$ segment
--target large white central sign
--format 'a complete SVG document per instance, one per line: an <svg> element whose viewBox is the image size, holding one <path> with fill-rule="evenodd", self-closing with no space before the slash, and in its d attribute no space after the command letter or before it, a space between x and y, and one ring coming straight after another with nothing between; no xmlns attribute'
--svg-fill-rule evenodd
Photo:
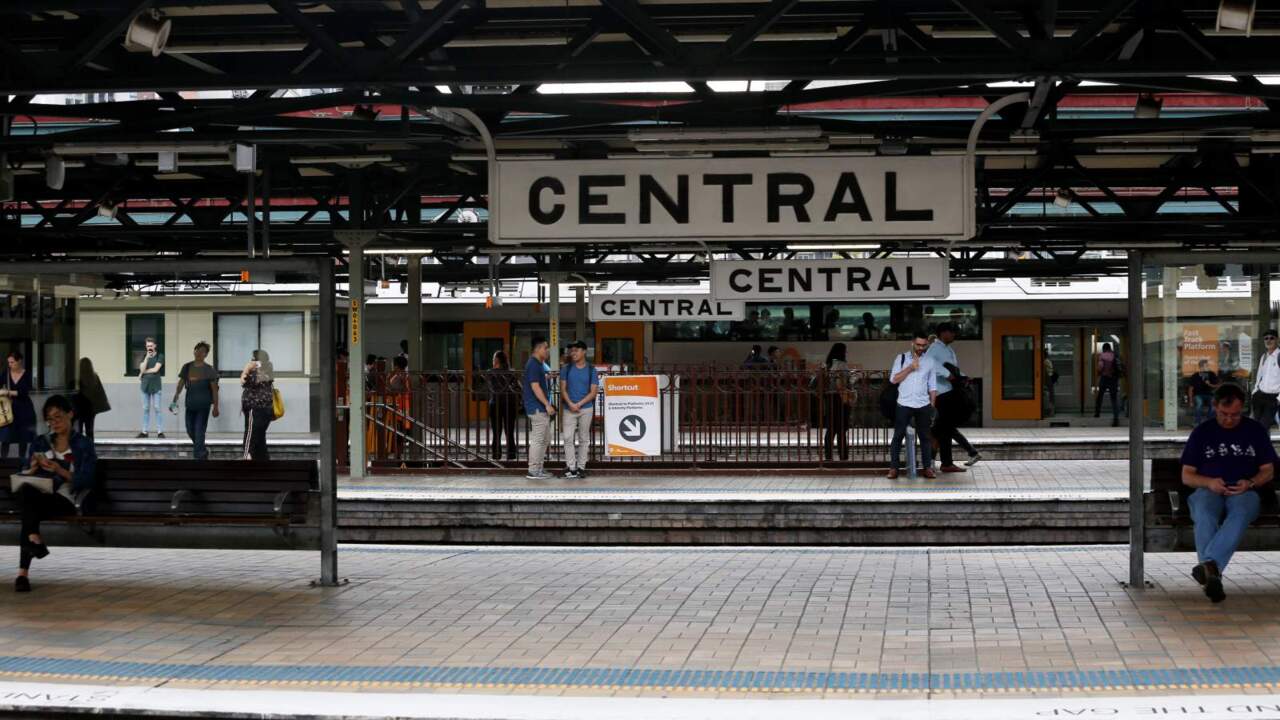
<svg viewBox="0 0 1280 720"><path fill-rule="evenodd" d="M828 260L718 261L712 264L711 288L713 297L722 300L878 300L921 298L944 299L949 293L949 263L941 258L903 258L899 259Z"/></svg>
<svg viewBox="0 0 1280 720"><path fill-rule="evenodd" d="M498 197L495 238L497 243L704 239L743 238L804 239L862 238L893 239L931 238L965 239L974 235L973 176L965 157L866 157L822 156L794 158L643 159L575 161L506 160L497 162L496 190Z"/></svg>

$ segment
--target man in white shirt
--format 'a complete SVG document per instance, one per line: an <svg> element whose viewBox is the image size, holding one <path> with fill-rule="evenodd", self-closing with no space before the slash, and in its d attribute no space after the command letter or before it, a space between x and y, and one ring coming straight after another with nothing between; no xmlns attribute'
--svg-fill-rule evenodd
<svg viewBox="0 0 1280 720"><path fill-rule="evenodd" d="M930 345L926 335L917 331L914 335L911 351L900 355L895 359L889 381L898 387L894 434L891 443L891 468L886 476L890 479L896 479L899 473L901 448L908 424L914 422L920 445L925 477L931 479L937 477L932 468L932 451L930 437L930 428L938 393L937 378L940 367L931 359L924 356Z"/></svg>
<svg viewBox="0 0 1280 720"><path fill-rule="evenodd" d="M956 387L956 383L968 382L959 372L957 355L951 345L957 336L957 326L950 322L943 322L937 326L938 338L932 343L925 357L936 362L938 398L936 403L937 415L933 430L933 437L937 440L942 473L963 473L965 469L954 465L951 447L952 440L969 454L968 466L972 466L980 460L980 454L960 431L958 425L967 420L972 408L962 388Z"/></svg>
<svg viewBox="0 0 1280 720"><path fill-rule="evenodd" d="M1280 392L1280 351L1277 347L1277 331L1271 328L1263 336L1264 348L1255 378L1251 402L1252 417L1269 429L1275 420L1277 405L1277 398Z"/></svg>

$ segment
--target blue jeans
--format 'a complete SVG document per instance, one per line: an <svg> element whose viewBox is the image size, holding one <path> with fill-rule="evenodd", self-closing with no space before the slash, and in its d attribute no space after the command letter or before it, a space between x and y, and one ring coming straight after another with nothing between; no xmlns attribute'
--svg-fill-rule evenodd
<svg viewBox="0 0 1280 720"><path fill-rule="evenodd" d="M1194 395L1193 427L1199 425L1203 419L1210 417L1212 413L1212 407L1213 395L1200 395Z"/></svg>
<svg viewBox="0 0 1280 720"><path fill-rule="evenodd" d="M148 433L152 418L154 418L155 432L162 433L164 418L162 407L162 392L148 393L144 391L141 393L142 409L142 433Z"/></svg>
<svg viewBox="0 0 1280 720"><path fill-rule="evenodd" d="M900 468L900 454L908 425L914 422L921 450L921 468L932 470L932 457L931 426L933 414L933 409L931 405L926 405L920 408L912 408L896 405L896 412L894 433L891 440L891 468L896 471Z"/></svg>
<svg viewBox="0 0 1280 720"><path fill-rule="evenodd" d="M1191 494L1189 501L1194 527L1195 542L1200 562L1211 560L1216 563L1220 571L1225 570L1232 556L1242 540L1247 529L1260 513L1260 499L1257 493L1249 491L1233 496L1220 496L1204 488L1200 488Z"/></svg>
<svg viewBox="0 0 1280 720"><path fill-rule="evenodd" d="M206 434L211 408L205 407L203 408L186 408L185 413L185 423L187 433L193 443L193 458L197 460L208 460L208 453L205 443Z"/></svg>

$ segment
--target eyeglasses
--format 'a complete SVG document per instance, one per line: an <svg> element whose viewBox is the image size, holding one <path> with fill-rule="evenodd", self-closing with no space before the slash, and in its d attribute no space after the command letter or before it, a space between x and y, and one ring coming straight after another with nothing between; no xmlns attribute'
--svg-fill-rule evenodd
<svg viewBox="0 0 1280 720"><path fill-rule="evenodd" d="M1274 336L1266 336L1262 339L1267 342L1274 342L1278 339Z"/></svg>
<svg viewBox="0 0 1280 720"><path fill-rule="evenodd" d="M918 343L913 346L917 349L927 349L929 345L925 344L918 344Z"/></svg>

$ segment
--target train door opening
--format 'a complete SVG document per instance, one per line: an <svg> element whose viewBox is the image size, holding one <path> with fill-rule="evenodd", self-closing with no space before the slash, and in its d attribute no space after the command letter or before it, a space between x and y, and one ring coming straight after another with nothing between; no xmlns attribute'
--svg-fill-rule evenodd
<svg viewBox="0 0 1280 720"><path fill-rule="evenodd" d="M511 330L509 322L465 322L463 333L463 344L465 361L464 370L466 387L472 388L476 387L475 379L477 375L492 368L492 359L495 353L500 350L506 352L513 368L520 367L511 352ZM468 403L467 415L471 419L486 419L488 411L487 403L478 401Z"/></svg>
<svg viewBox="0 0 1280 720"><path fill-rule="evenodd" d="M1049 362L1044 366L1045 416L1063 419L1089 417L1094 413L1099 382L1098 371L1098 358L1107 346L1123 359L1127 350L1123 326L1118 323L1072 322L1056 322L1044 324L1044 352ZM1122 378L1121 397L1125 395Z"/></svg>
<svg viewBox="0 0 1280 720"><path fill-rule="evenodd" d="M1041 420L1042 364L1042 337L1041 320L1037 318L1003 318L992 320L992 361L994 380L992 391L992 420Z"/></svg>

